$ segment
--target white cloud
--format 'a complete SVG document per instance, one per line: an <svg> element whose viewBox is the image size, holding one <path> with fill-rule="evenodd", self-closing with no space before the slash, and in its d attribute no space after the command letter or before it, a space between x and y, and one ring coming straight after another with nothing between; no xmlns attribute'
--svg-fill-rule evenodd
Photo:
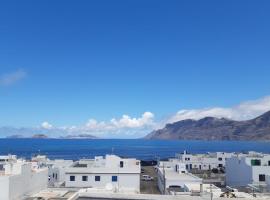
<svg viewBox="0 0 270 200"><path fill-rule="evenodd" d="M94 119L90 119L85 125L86 126L82 127L83 129L91 131L115 131L121 129L135 129L148 127L153 125L154 124L153 120L154 118L154 114L150 112L144 112L140 118L131 118L131 117L127 115L123 115L122 118L118 119L112 118L109 122L105 122L103 121L99 122Z"/></svg>
<svg viewBox="0 0 270 200"><path fill-rule="evenodd" d="M21 80L25 78L27 74L24 70L20 69L18 70L17 70L13 72L4 74L0 76L0 86L10 86Z"/></svg>
<svg viewBox="0 0 270 200"><path fill-rule="evenodd" d="M51 124L45 121L45 123L44 121L41 125L41 128L46 129L52 129L53 127Z"/></svg>
<svg viewBox="0 0 270 200"><path fill-rule="evenodd" d="M141 137L143 136L153 129L154 125L155 125L154 120L154 114L150 112L145 112L138 118L132 118L128 115L124 115L119 119L114 118L108 121L98 121L94 119L89 119L86 124L79 126L71 126L55 127L46 121L41 124L41 128L45 130L49 130L54 132L58 132L65 133L65 135L72 134L89 134L98 135L102 137L115 138L122 138L135 136L137 137Z"/></svg>
<svg viewBox="0 0 270 200"><path fill-rule="evenodd" d="M142 118L131 118L131 117L127 115L123 115L122 118L118 120L114 119L111 120L111 123L114 127L119 128L140 128L146 126L152 125L153 123L154 114L150 112L146 112L140 117Z"/></svg>
<svg viewBox="0 0 270 200"><path fill-rule="evenodd" d="M181 110L171 117L167 122L170 123L182 120L189 119L199 119L210 116L210 117L225 118L242 121L242 120L246 120L254 118L270 110L270 96L269 96L256 100L255 100L243 102L236 106L232 107L225 108L223 107L216 107L199 109Z"/></svg>

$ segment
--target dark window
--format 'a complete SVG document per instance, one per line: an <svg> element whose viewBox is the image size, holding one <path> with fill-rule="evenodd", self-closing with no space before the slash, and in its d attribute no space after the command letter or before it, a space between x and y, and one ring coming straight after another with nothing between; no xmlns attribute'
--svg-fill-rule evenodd
<svg viewBox="0 0 270 200"><path fill-rule="evenodd" d="M57 181L57 174L55 174L55 178Z"/></svg>
<svg viewBox="0 0 270 200"><path fill-rule="evenodd" d="M82 176L82 181L88 181L88 176Z"/></svg>
<svg viewBox="0 0 270 200"><path fill-rule="evenodd" d="M259 180L260 182L264 182L265 180L265 175L264 174L260 174L259 176Z"/></svg>
<svg viewBox="0 0 270 200"><path fill-rule="evenodd" d="M217 159L220 161L222 161L222 158L220 157Z"/></svg>
<svg viewBox="0 0 270 200"><path fill-rule="evenodd" d="M120 161L120 168L123 168L124 166L124 162L122 161Z"/></svg>
<svg viewBox="0 0 270 200"><path fill-rule="evenodd" d="M75 176L70 176L70 181L75 181Z"/></svg>
<svg viewBox="0 0 270 200"><path fill-rule="evenodd" d="M261 160L256 159L252 159L251 161L251 165L254 166L260 166L261 164Z"/></svg>
<svg viewBox="0 0 270 200"><path fill-rule="evenodd" d="M55 175L53 172L53 177L54 179Z"/></svg>
<svg viewBox="0 0 270 200"><path fill-rule="evenodd" d="M268 165L270 166L270 161L268 161Z"/></svg>
<svg viewBox="0 0 270 200"><path fill-rule="evenodd" d="M189 167L188 163L187 165L186 163L186 169L190 168Z"/></svg>
<svg viewBox="0 0 270 200"><path fill-rule="evenodd" d="M218 167L220 167L220 168L224 166L221 164L219 164Z"/></svg>
<svg viewBox="0 0 270 200"><path fill-rule="evenodd" d="M117 176L112 176L112 182L117 182L118 178Z"/></svg>
<svg viewBox="0 0 270 200"><path fill-rule="evenodd" d="M95 176L95 181L98 182L100 181L101 177L99 176Z"/></svg>

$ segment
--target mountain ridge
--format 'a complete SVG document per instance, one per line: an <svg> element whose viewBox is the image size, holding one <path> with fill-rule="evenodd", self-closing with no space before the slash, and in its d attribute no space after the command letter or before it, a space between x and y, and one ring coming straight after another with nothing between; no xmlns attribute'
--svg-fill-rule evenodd
<svg viewBox="0 0 270 200"><path fill-rule="evenodd" d="M269 111L253 119L242 121L237 121L224 118L207 117L197 120L189 119L183 120L168 124L166 124L164 128L157 130L153 131L144 137L146 139L163 139L186 140L270 140L270 111Z"/></svg>

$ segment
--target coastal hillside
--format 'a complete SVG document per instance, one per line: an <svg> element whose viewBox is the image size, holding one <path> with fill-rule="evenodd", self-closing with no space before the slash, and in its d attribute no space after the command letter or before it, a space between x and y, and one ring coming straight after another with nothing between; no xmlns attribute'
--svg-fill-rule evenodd
<svg viewBox="0 0 270 200"><path fill-rule="evenodd" d="M236 121L223 118L206 117L199 120L193 120L189 119L176 122L171 124L167 124L163 129L156 130L147 135L144 139L158 139L191 140L270 140L270 110L262 115L254 119L243 121Z"/></svg>

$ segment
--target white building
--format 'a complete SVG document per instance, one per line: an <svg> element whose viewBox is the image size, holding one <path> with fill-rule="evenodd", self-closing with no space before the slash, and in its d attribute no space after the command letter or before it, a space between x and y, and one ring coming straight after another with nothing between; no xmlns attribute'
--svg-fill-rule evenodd
<svg viewBox="0 0 270 200"><path fill-rule="evenodd" d="M4 165L9 162L14 161L18 160L17 159L17 156L15 155L0 155L0 171L3 171L4 169Z"/></svg>
<svg viewBox="0 0 270 200"><path fill-rule="evenodd" d="M66 187L88 188L92 188L111 189L115 191L131 191L136 193L140 193L140 172L141 170L140 161L135 159L124 159L114 155L106 155L106 158L100 157L95 157L95 159L91 159L81 160L73 164L73 166L66 169L66 175L65 181Z"/></svg>
<svg viewBox="0 0 270 200"><path fill-rule="evenodd" d="M185 151L184 152L183 154L176 154L176 158L180 161L184 163L185 163L187 171L188 170L196 169L203 170L210 170L214 168L221 168L225 166L226 160L234 155L234 153L218 152L203 154L190 154Z"/></svg>
<svg viewBox="0 0 270 200"><path fill-rule="evenodd" d="M39 155L32 158L32 162L37 162L39 166L44 166L48 167L48 186L63 186L65 182L65 177L66 169L70 167L74 163L73 160L67 160L61 159L51 160L46 157L47 156L41 155Z"/></svg>
<svg viewBox="0 0 270 200"><path fill-rule="evenodd" d="M0 172L0 200L14 200L23 199L23 197L39 192L39 191L47 188L47 182L48 172L47 168L41 168L35 163L27 162L23 160L18 160L9 162L4 165L4 171Z"/></svg>
<svg viewBox="0 0 270 200"><path fill-rule="evenodd" d="M185 164L174 159L164 162L159 162L159 164L157 168L158 178L158 185L159 189L162 194L170 194L170 191L181 192L187 192L185 185L186 184L196 184L200 187L202 183L202 179L195 176L190 173L187 172Z"/></svg>
<svg viewBox="0 0 270 200"><path fill-rule="evenodd" d="M48 182L49 186L60 186L65 184L66 175L66 171L69 167L73 165L74 162L71 160L66 160L58 159L56 160L48 160L46 165L48 166Z"/></svg>
<svg viewBox="0 0 270 200"><path fill-rule="evenodd" d="M266 185L267 183L267 174L269 177L270 173L270 155L268 154L263 154L254 152L250 152L247 154L240 154L227 159L226 164L226 184L230 186L247 186L248 184L259 185Z"/></svg>

